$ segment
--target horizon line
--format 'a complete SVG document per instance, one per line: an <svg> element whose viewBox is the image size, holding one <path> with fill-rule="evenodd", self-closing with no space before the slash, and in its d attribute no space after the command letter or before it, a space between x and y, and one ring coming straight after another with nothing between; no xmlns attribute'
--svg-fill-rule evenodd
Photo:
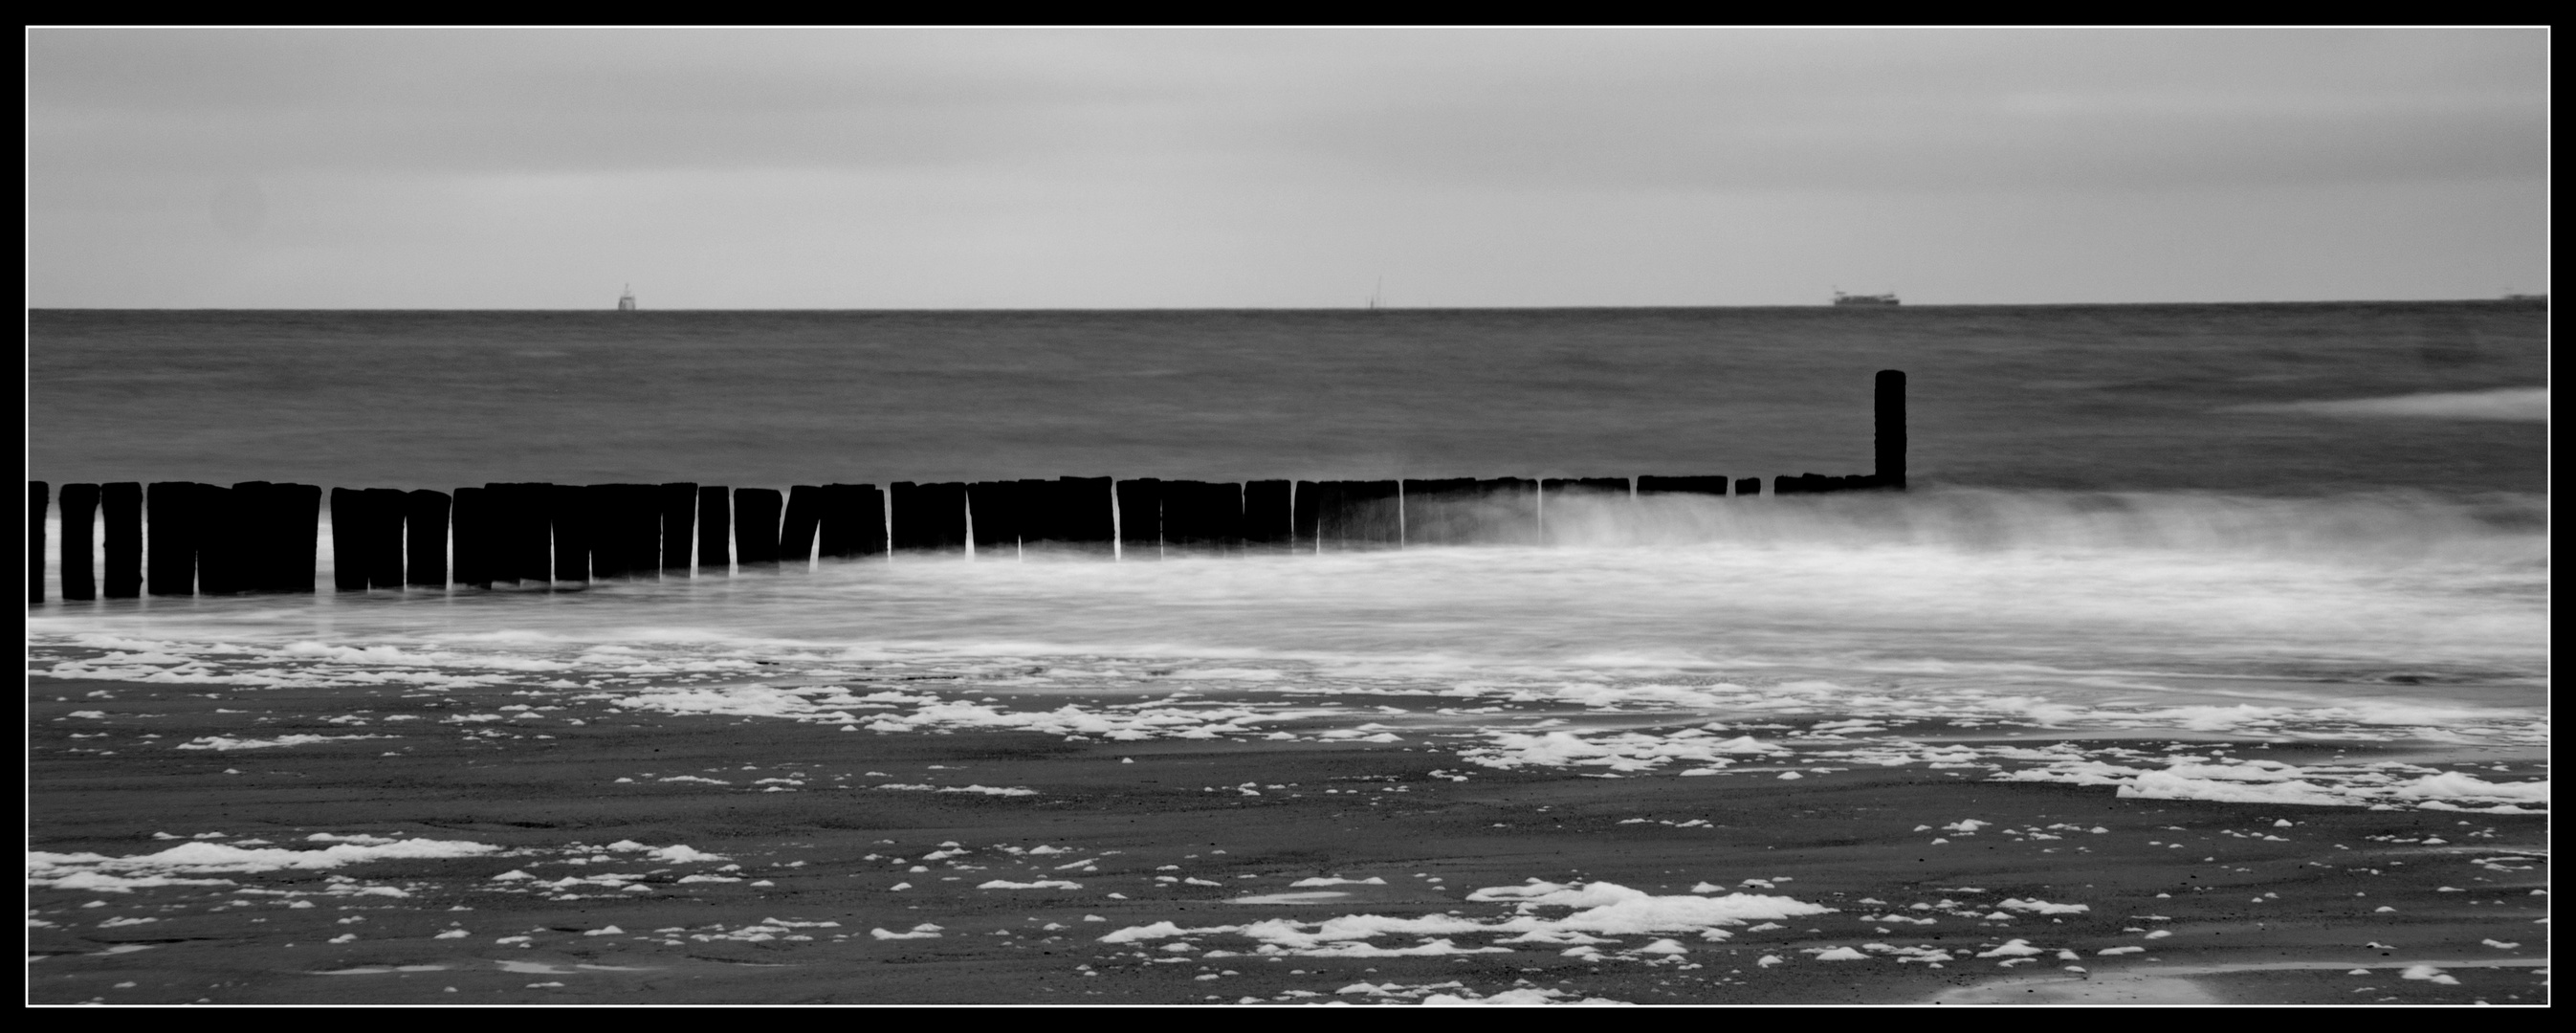
<svg viewBox="0 0 2576 1033"><path fill-rule="evenodd" d="M973 312L1089 312L1112 313L1159 312L1417 312L1665 310L1688 309L1853 309L1872 312L1911 309L1952 308L2369 304L2442 303L2546 303L2550 297L2546 291L2524 295L2447 298L2369 298L2196 301L1929 302L1881 306L1844 306L1831 303L1727 304L1369 306L1174 306L1128 307L1004 306L982 307L744 307L667 308L623 310L612 307L377 307L355 306L303 307L236 306L25 306L29 312L549 312L636 315L664 313L817 312L907 312L930 313Z"/></svg>

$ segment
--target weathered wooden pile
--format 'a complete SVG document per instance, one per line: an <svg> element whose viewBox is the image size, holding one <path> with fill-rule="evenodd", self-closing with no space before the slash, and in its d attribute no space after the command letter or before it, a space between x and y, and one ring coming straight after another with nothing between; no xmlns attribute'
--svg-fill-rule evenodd
<svg viewBox="0 0 2576 1033"><path fill-rule="evenodd" d="M690 483L577 485L500 483L441 491L333 488L329 493L334 588L339 590L483 588L749 573L894 554L1035 549L1144 557L1167 553L1304 552L1472 541L1497 512L1544 520L1546 500L1572 494L1754 496L1763 492L1759 478L1651 475L1634 478L1536 479L1526 478L1212 482L1094 477L970 482L798 485L787 491ZM253 481L225 487L187 482L65 484L60 492L59 580L65 600L315 591L324 493L318 486ZM1806 474L1773 478L1774 495L1905 488L1904 373L1884 370L1876 378L1876 473L1841 477ZM49 485L30 481L30 603L43 603Z"/></svg>

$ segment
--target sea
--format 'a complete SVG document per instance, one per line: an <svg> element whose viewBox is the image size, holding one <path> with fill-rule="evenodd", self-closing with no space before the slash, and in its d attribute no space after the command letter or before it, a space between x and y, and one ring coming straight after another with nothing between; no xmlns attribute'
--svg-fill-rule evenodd
<svg viewBox="0 0 2576 1033"><path fill-rule="evenodd" d="M31 311L28 316L28 477L52 482L269 480L354 488L682 481L745 487L1076 476L1207 481L1871 473L1874 373L1907 373L1910 491L1744 498L1565 490L1544 498L1546 524L1380 548L1268 553L1069 555L1039 549L818 561L779 573L485 590L330 591L327 512L319 594L64 602L56 585L28 611L29 671L61 677L235 687L340 685L567 694L641 712L829 723L885 731L1021 729L1097 739L1408 741L1456 755L1456 770L1549 768L1622 777L1725 774L1792 746L1841 764L1971 764L1997 778L2121 785L2127 795L2519 812L2547 806L2548 312L2544 302L2459 301L2260 304L1258 311ZM2286 764L2243 751L2297 741L2377 744L2369 762ZM2001 731L2093 743L2036 750L1969 743ZM2198 753L2117 746L2146 740L2216 744Z"/></svg>

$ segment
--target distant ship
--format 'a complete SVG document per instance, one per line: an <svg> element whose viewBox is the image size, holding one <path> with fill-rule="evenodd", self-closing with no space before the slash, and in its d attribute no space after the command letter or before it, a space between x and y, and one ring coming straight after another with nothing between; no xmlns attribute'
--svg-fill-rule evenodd
<svg viewBox="0 0 2576 1033"><path fill-rule="evenodd" d="M621 312L631 312L637 310L637 301L631 290L631 285L628 285L617 302L617 310Z"/></svg>
<svg viewBox="0 0 2576 1033"><path fill-rule="evenodd" d="M2535 302L2546 303L2549 297L2548 293L2506 293L2501 300L2519 302Z"/></svg>
<svg viewBox="0 0 2576 1033"><path fill-rule="evenodd" d="M1848 294L1835 289L1832 304L1838 306L1895 306L1901 304L1896 294L1892 293L1871 295L1857 294Z"/></svg>

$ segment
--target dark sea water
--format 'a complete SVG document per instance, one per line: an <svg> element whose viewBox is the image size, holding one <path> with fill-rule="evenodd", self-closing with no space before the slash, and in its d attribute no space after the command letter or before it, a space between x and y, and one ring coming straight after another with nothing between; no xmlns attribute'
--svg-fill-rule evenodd
<svg viewBox="0 0 2576 1033"><path fill-rule="evenodd" d="M34 670L258 685L263 678L716 686L665 709L812 718L791 695L897 670L1040 690L1195 691L1353 707L1375 692L1438 690L1461 703L1528 697L1736 721L1793 714L2264 737L2338 737L2526 750L2546 743L2547 310L2533 304L2461 303L1323 312L33 312L29 318L29 476L50 481L275 480L352 487L687 481L738 486L1042 477L1291 478L1850 474L1871 469L1871 374L1901 368L1911 377L1911 494L1757 499L1558 497L1545 536L1364 553L1113 561L1046 556L896 557L785 575L538 590L54 603L30 609ZM1414 719L1509 751L1526 738L1460 712Z"/></svg>
<svg viewBox="0 0 2576 1033"><path fill-rule="evenodd" d="M2532 304L2456 303L1388 311L960 312L265 312L41 311L30 314L30 476L51 481L254 480L445 489L491 481L695 481L738 486L1100 475L1206 479L1867 472L1872 372L1891 367L1910 374L1914 478L1970 487L2211 491L2293 496L2362 489L2545 492L2545 425L2535 420L2329 419L2259 406L2428 393L2542 388L2546 380L2546 309Z"/></svg>

